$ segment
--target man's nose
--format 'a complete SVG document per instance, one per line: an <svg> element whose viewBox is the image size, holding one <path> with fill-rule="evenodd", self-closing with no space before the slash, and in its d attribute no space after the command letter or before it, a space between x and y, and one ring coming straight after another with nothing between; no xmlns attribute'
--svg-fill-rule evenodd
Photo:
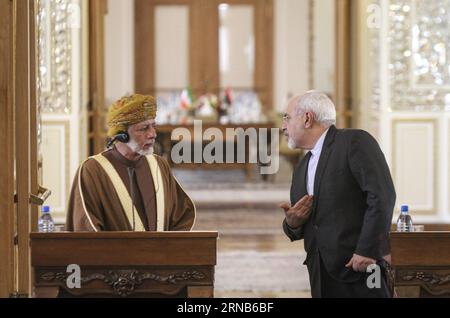
<svg viewBox="0 0 450 318"><path fill-rule="evenodd" d="M147 136L149 139L155 139L157 137L157 133L156 128L151 128L150 127L149 132Z"/></svg>

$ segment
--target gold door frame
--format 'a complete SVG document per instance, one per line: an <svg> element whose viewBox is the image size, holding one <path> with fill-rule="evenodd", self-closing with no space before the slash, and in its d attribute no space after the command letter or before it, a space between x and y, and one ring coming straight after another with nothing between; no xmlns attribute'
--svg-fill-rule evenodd
<svg viewBox="0 0 450 318"><path fill-rule="evenodd" d="M0 0L0 70L0 104L2 116L0 116L0 129L3 135L3 150L2 163L0 167L0 272L2 276L0 283L0 297L7 297L14 292L14 275L15 271L14 250L14 230L15 226L14 207L14 144L14 108L13 99L14 95L13 59L15 9L12 2L8 0Z"/></svg>
<svg viewBox="0 0 450 318"><path fill-rule="evenodd" d="M1 165L0 172L2 179L0 195L0 203L2 207L0 214L0 238L1 244L0 270L2 277L0 284L0 297L26 297L31 295L31 276L29 235L37 221L37 207L31 204L32 194L38 194L37 170L37 126L36 87L36 1L0 0L1 12L2 35L0 44L2 71L0 86L0 99L5 111L0 121L0 127L5 134L4 145L6 153L4 153L5 163Z"/></svg>

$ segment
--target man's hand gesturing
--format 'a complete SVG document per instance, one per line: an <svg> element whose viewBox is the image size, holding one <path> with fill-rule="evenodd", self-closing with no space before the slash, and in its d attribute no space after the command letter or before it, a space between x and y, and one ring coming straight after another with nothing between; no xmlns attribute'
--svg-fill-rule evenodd
<svg viewBox="0 0 450 318"><path fill-rule="evenodd" d="M313 201L313 196L306 195L300 199L295 205L291 207L289 203L282 203L278 206L283 209L285 213L287 225L292 228L297 228L305 224L310 215Z"/></svg>

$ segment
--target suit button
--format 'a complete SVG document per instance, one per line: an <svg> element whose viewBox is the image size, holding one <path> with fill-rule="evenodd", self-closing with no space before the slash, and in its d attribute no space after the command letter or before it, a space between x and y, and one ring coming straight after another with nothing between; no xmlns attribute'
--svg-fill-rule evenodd
<svg viewBox="0 0 450 318"><path fill-rule="evenodd" d="M317 231L319 227L317 225L313 225L314 230L316 230Z"/></svg>

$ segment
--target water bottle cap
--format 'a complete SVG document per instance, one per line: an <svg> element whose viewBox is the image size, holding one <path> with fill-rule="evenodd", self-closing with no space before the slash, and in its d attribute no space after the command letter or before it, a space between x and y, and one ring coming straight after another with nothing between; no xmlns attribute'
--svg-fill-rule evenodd
<svg viewBox="0 0 450 318"><path fill-rule="evenodd" d="M48 206L43 206L42 208L42 212L45 213L49 213L50 211L50 207Z"/></svg>
<svg viewBox="0 0 450 318"><path fill-rule="evenodd" d="M401 212L408 212L408 205L401 205Z"/></svg>

